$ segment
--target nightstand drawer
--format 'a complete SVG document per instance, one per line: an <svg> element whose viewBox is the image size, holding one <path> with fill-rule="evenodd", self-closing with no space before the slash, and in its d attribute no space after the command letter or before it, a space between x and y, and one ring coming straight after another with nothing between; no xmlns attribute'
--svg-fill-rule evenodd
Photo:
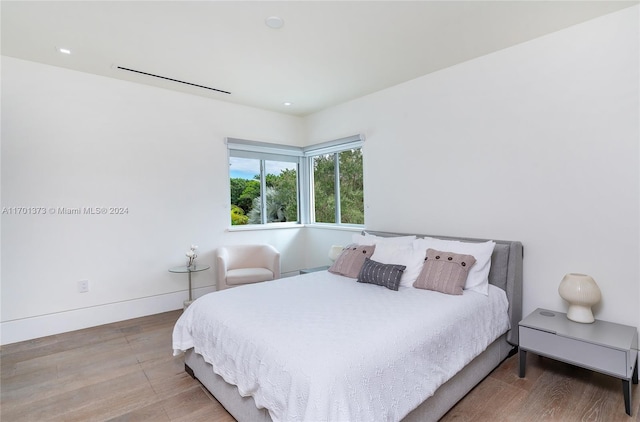
<svg viewBox="0 0 640 422"><path fill-rule="evenodd" d="M627 363L628 357L625 351L615 349L578 340L531 328L519 326L519 342L522 349L579 366L605 373L620 378L628 379Z"/></svg>

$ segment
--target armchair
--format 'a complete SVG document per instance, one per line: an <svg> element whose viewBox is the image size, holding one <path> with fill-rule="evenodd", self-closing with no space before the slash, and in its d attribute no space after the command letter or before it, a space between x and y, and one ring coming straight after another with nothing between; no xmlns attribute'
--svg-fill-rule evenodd
<svg viewBox="0 0 640 422"><path fill-rule="evenodd" d="M280 278L280 254L273 246L265 244L252 244L248 245L238 245L219 247L216 251L217 275L217 290L222 290L227 288L245 284L255 283Z"/></svg>

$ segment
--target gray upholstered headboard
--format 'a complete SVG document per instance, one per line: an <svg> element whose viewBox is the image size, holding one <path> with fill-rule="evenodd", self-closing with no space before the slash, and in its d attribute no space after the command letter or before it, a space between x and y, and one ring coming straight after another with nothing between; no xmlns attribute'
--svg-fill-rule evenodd
<svg viewBox="0 0 640 422"><path fill-rule="evenodd" d="M489 283L501 288L506 292L509 303L509 314L511 325L511 329L507 335L507 340L516 347L519 343L518 334L518 324L522 318L522 296L523 274L523 246L521 242L517 241L505 241L492 239L496 243L491 260L491 267L489 275ZM457 240L471 242L485 242L491 239L482 239L456 237L433 235L424 235L416 234L418 238L427 236L435 238L451 240ZM367 233L378 236L387 237L410 235L406 233L397 233L366 230Z"/></svg>

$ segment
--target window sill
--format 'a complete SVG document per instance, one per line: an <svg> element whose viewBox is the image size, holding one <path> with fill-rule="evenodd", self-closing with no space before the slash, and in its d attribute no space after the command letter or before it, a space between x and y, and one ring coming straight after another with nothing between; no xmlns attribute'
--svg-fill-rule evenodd
<svg viewBox="0 0 640 422"><path fill-rule="evenodd" d="M338 225L313 223L311 224L289 223L271 223L269 224L261 225L257 224L251 225L244 225L232 226L226 229L227 232L257 231L266 230L295 229L299 229L307 227L313 229L346 231L358 233L364 231L366 226Z"/></svg>
<svg viewBox="0 0 640 422"><path fill-rule="evenodd" d="M303 224L295 223L271 223L269 224L262 224L242 225L238 225L227 228L227 232L253 231L268 230L293 229L297 229L305 227Z"/></svg>

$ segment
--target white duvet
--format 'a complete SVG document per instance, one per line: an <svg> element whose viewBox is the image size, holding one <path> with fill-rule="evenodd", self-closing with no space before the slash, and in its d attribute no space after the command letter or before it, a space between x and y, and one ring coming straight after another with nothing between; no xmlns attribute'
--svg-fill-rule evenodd
<svg viewBox="0 0 640 422"><path fill-rule="evenodd" d="M236 385L243 396L252 396L259 407L265 407L274 421L399 421L427 398L509 328L508 303L504 291L491 285L488 296L468 291L459 297L407 287L393 292L381 286L359 283L352 279L325 272L318 272L305 275L239 287L209 294L195 301L177 321L173 334L173 347L176 353L193 347L226 382Z"/></svg>

